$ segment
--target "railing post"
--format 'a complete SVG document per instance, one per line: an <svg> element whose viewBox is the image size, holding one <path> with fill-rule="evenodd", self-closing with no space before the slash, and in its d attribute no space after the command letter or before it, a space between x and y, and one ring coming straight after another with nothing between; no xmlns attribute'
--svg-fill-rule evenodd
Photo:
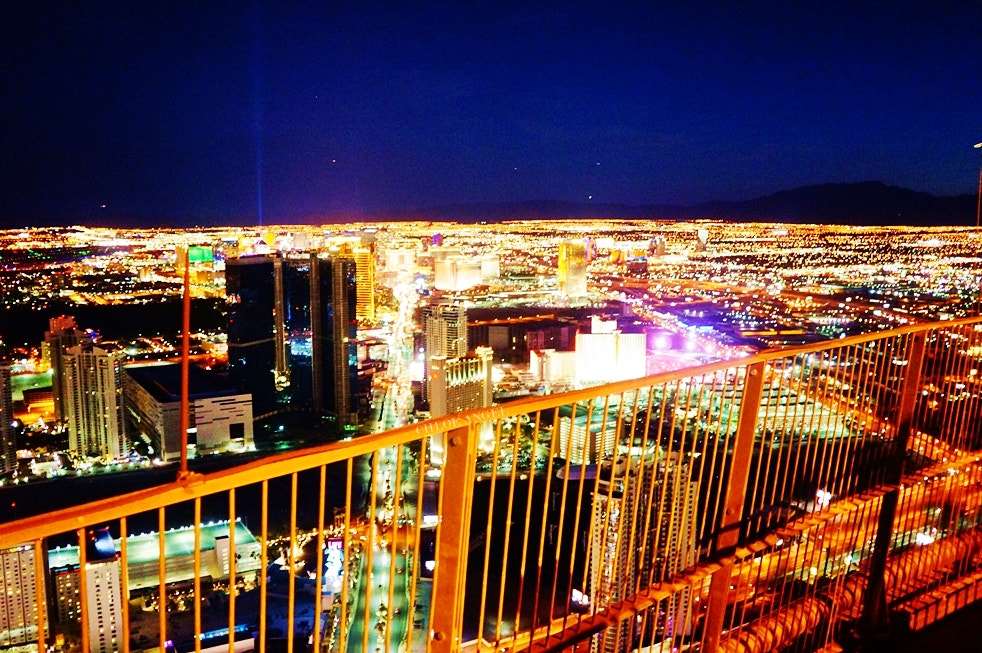
<svg viewBox="0 0 982 653"><path fill-rule="evenodd" d="M894 486L882 499L874 545L870 560L868 580L860 624L861 645L865 649L876 646L876 642L888 635L890 627L885 587L885 570L893 535L893 530L908 443L911 432L911 423L917 395L921 385L921 376L926 340L925 331L917 331L911 337L906 373L902 383L900 399L896 412L897 433L893 443L893 458L887 472L886 484Z"/></svg>
<svg viewBox="0 0 982 653"><path fill-rule="evenodd" d="M753 452L756 426L762 400L766 362L758 362L748 366L744 383L737 428L733 444L733 452L729 481L725 489L724 511L716 539L717 556L729 556L739 543L740 533L748 484L750 467ZM727 595L733 568L733 557L727 557L712 577L704 629L704 640L707 652L715 653L718 649L723 629Z"/></svg>
<svg viewBox="0 0 982 653"><path fill-rule="evenodd" d="M440 520L437 528L436 557L431 604L431 625L429 651L449 652L460 650L465 581L469 543L471 507L473 497L477 439L475 427L469 425L447 432L446 437L445 458L440 482L439 509Z"/></svg>

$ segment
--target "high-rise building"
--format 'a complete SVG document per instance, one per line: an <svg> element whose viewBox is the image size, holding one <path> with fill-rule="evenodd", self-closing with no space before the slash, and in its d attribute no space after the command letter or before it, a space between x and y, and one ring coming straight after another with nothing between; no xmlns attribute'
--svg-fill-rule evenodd
<svg viewBox="0 0 982 653"><path fill-rule="evenodd" d="M660 459L622 456L601 466L594 497L587 593L597 609L602 609L646 589L651 584L669 582L678 574L697 563L698 483L691 478L689 467L676 456ZM646 639L662 641L690 634L693 626L687 589L666 600L655 623L650 624ZM618 653L634 650L639 633L632 619L610 627L603 638L603 650ZM595 640L594 649L600 650L600 640Z"/></svg>
<svg viewBox="0 0 982 653"><path fill-rule="evenodd" d="M585 240L567 240L559 243L558 264L558 278L559 292L566 297L581 297L587 295L587 244Z"/></svg>
<svg viewBox="0 0 982 653"><path fill-rule="evenodd" d="M64 375L62 355L88 338L85 332L78 329L74 317L68 316L61 316L49 319L49 331L45 332L42 348L42 358L48 362L52 371L52 391L55 419L64 424L66 421L65 392L63 379Z"/></svg>
<svg viewBox="0 0 982 653"><path fill-rule="evenodd" d="M423 309L425 344L428 356L443 356L447 358L463 357L468 352L467 317L466 309L462 306L435 305Z"/></svg>
<svg viewBox="0 0 982 653"><path fill-rule="evenodd" d="M26 544L0 550L0 647L4 647L25 644L36 644L38 640L38 589L44 594L44 583L37 578L35 562L35 550L33 545Z"/></svg>
<svg viewBox="0 0 982 653"><path fill-rule="evenodd" d="M468 338L466 309L461 306L436 305L423 308L423 324L425 347L423 392L425 397L429 397L429 383L431 374L432 358L438 356L448 360L465 356L468 350Z"/></svg>
<svg viewBox="0 0 982 653"><path fill-rule="evenodd" d="M69 450L78 455L108 458L120 458L129 451L125 427L121 371L122 353L106 349L86 341L70 349L61 357L63 368L63 389L65 400L65 420L69 435Z"/></svg>
<svg viewBox="0 0 982 653"><path fill-rule="evenodd" d="M86 564L86 585L86 594L89 599L88 616L89 650L95 653L114 653L121 650L122 615L121 566L119 558Z"/></svg>
<svg viewBox="0 0 982 653"><path fill-rule="evenodd" d="M432 417L439 417L457 412L490 406L492 402L492 394L493 386L491 376L493 351L486 347L478 347L473 356L466 356L449 360L442 356L434 356L431 360L430 399L430 412Z"/></svg>
<svg viewBox="0 0 982 653"><path fill-rule="evenodd" d="M375 320L375 254L373 244L366 247L354 247L353 254L356 266L356 283L357 287L356 316L359 323L369 323Z"/></svg>
<svg viewBox="0 0 982 653"><path fill-rule="evenodd" d="M439 417L464 411L491 406L493 398L492 367L493 349L486 347L478 347L473 355L449 359L440 355L429 357L431 367L427 382L431 417ZM440 434L431 439L431 460L435 465L442 462L445 449L444 434ZM488 424L483 424L480 435L480 446L493 445L493 431Z"/></svg>
<svg viewBox="0 0 982 653"><path fill-rule="evenodd" d="M229 304L228 347L230 381L238 390L252 394L254 418L259 419L287 411L335 415L343 424L356 420L352 389L357 369L355 351L357 291L357 268L354 258L333 255L329 258L312 253L302 255L246 257L228 260L226 267L226 291Z"/></svg>
<svg viewBox="0 0 982 653"><path fill-rule="evenodd" d="M14 471L16 464L16 445L13 426L14 416L12 394L12 381L10 365L0 361L0 474L5 474Z"/></svg>
<svg viewBox="0 0 982 653"><path fill-rule="evenodd" d="M616 450L620 435L618 414L620 409L616 406L605 409L602 405L591 405L582 401L571 406L563 406L559 411L559 440L556 455L565 460L571 465L595 464L611 456Z"/></svg>
<svg viewBox="0 0 982 653"><path fill-rule="evenodd" d="M123 616L122 603L124 599L120 559L108 528L100 528L87 532L84 584L87 607L89 650L95 653L115 653L122 649ZM83 579L77 554L72 564L51 564L51 573L55 594L55 607L59 623L80 623L82 619L81 600Z"/></svg>

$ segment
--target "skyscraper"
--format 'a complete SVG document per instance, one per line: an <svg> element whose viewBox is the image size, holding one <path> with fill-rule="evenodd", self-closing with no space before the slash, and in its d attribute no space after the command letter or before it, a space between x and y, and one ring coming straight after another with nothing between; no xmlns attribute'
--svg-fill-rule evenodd
<svg viewBox="0 0 982 653"><path fill-rule="evenodd" d="M357 269L353 257L331 255L330 259L311 252L303 255L246 257L228 260L226 268L226 294L230 306L228 334L230 380L239 391L252 393L254 418L260 419L286 411L334 415L345 424L355 420L352 395L353 375L357 372L354 345L356 335Z"/></svg>
<svg viewBox="0 0 982 653"><path fill-rule="evenodd" d="M63 368L63 389L65 400L65 422L68 428L70 451L82 456L95 456L105 458L119 458L129 452L125 428L121 370L122 354L98 346L88 341L84 341L61 356Z"/></svg>
<svg viewBox="0 0 982 653"><path fill-rule="evenodd" d="M431 357L430 400L430 412L432 417L438 417L457 412L490 406L492 402L492 391L493 387L491 377L493 351L487 347L477 347L475 355L451 359L440 356Z"/></svg>
<svg viewBox="0 0 982 653"><path fill-rule="evenodd" d="M587 295L587 243L583 240L565 240L559 244L558 261L558 278L559 292L566 297L581 297Z"/></svg>
<svg viewBox="0 0 982 653"><path fill-rule="evenodd" d="M13 409L11 367L0 360L0 473L4 474L14 471L16 464L16 444L14 440L14 431L13 426L14 416Z"/></svg>
<svg viewBox="0 0 982 653"><path fill-rule="evenodd" d="M88 339L86 333L78 329L74 317L68 316L61 316L49 319L49 331L45 332L43 346L43 357L47 359L51 367L52 373L52 391L55 419L64 424L66 420L66 397L63 379L64 375L62 356L71 348Z"/></svg>
<svg viewBox="0 0 982 653"><path fill-rule="evenodd" d="M21 644L36 644L38 640L38 588L44 594L44 583L37 578L35 562L35 550L32 545L27 544L0 550L0 648Z"/></svg>
<svg viewBox="0 0 982 653"><path fill-rule="evenodd" d="M353 253L357 271L356 275L357 295L356 317L359 323L371 323L375 318L375 292L374 288L375 278L375 265L374 245L354 248Z"/></svg>
<svg viewBox="0 0 982 653"><path fill-rule="evenodd" d="M429 398L432 358L438 356L448 360L466 356L468 349L466 308L460 306L436 305L423 308L423 325L425 345L424 374L423 392L425 397Z"/></svg>
<svg viewBox="0 0 982 653"><path fill-rule="evenodd" d="M652 584L671 581L674 576L696 564L698 553L696 538L698 483L692 482L688 465L674 456L657 461L621 455L615 462L604 464L594 497L587 591L597 608L603 608L634 595ZM669 598L647 636L660 640L673 638L691 632L692 622L688 590ZM603 640L603 651L620 652L634 650L638 634L630 619L609 628ZM599 639L593 647L599 651Z"/></svg>

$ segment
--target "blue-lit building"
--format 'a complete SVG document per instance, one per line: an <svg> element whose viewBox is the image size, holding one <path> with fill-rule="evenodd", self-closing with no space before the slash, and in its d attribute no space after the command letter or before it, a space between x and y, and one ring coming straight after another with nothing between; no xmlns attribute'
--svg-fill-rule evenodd
<svg viewBox="0 0 982 653"><path fill-rule="evenodd" d="M355 260L346 256L305 253L297 255L255 256L230 259L226 266L226 293L229 304L228 349L230 382L240 391L252 394L254 419L259 420L286 414L334 417L341 425L355 422L356 408L352 390L357 372L355 348L357 287Z"/></svg>

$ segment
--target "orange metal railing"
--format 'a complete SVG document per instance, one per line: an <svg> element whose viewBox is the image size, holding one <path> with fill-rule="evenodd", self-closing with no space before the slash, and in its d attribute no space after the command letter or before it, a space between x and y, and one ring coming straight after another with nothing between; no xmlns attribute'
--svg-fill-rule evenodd
<svg viewBox="0 0 982 653"><path fill-rule="evenodd" d="M17 638L73 650L226 649L347 651L482 650L812 650L862 637L879 637L902 621L919 628L975 598L973 580L982 576L982 469L978 465L982 320L970 319L897 329L567 393L532 398L310 449L284 453L221 472L184 475L163 486L0 525L0 554L28 561L17 578L34 592Z"/></svg>

